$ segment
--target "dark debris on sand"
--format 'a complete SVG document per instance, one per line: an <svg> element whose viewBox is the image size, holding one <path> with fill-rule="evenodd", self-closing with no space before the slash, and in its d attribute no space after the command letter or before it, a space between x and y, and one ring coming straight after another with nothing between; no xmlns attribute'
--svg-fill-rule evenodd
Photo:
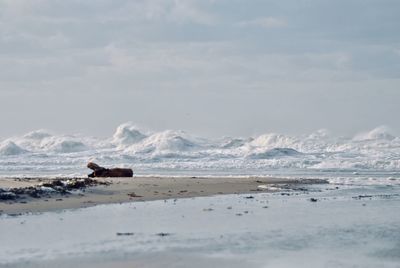
<svg viewBox="0 0 400 268"><path fill-rule="evenodd" d="M168 233L160 232L161 233L157 233L156 235L161 237L170 236L171 234L172 233Z"/></svg>
<svg viewBox="0 0 400 268"><path fill-rule="evenodd" d="M117 232L116 235L119 236L132 236L135 234L132 232Z"/></svg>
<svg viewBox="0 0 400 268"><path fill-rule="evenodd" d="M34 198L51 197L55 195L64 195L71 194L71 191L84 189L88 187L99 185L109 185L111 182L104 182L89 178L72 178L68 179L56 179L47 181L40 184L36 186L25 187L21 188L13 188L5 190L0 188L0 201L13 201L29 197Z"/></svg>

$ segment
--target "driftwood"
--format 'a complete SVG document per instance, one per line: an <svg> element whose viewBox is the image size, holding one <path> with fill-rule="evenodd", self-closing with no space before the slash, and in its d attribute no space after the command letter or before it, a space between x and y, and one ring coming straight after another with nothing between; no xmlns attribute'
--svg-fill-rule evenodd
<svg viewBox="0 0 400 268"><path fill-rule="evenodd" d="M88 168L93 170L93 172L87 176L92 178L95 177L132 177L133 173L132 169L124 168L116 168L108 169L100 166L90 161L87 165Z"/></svg>

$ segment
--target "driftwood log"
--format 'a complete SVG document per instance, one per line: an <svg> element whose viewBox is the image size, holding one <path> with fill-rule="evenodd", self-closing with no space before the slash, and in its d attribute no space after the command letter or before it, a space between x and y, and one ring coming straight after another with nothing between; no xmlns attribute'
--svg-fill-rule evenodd
<svg viewBox="0 0 400 268"><path fill-rule="evenodd" d="M132 169L124 168L114 168L110 169L102 167L90 161L87 165L88 168L93 170L92 174L88 174L88 177L92 178L95 177L132 177L133 173Z"/></svg>

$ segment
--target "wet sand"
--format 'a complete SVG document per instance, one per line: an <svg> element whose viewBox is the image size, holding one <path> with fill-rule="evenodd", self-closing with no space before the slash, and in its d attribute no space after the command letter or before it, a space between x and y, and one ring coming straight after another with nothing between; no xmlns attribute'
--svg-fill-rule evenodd
<svg viewBox="0 0 400 268"><path fill-rule="evenodd" d="M135 177L131 178L98 178L98 182L107 182L109 185L99 185L83 188L79 190L70 191L70 194L54 194L47 197L36 198L28 197L21 199L0 201L0 213L10 214L33 213L88 207L100 204L118 203L140 201L186 198L227 194L240 194L271 191L274 191L275 187L288 187L301 184L322 183L326 181L318 180L311 180L289 179L266 177ZM0 188L13 188L34 187L52 180L38 178L30 179L0 178Z"/></svg>
<svg viewBox="0 0 400 268"><path fill-rule="evenodd" d="M285 267L398 267L400 213L393 213L400 209L400 186L385 187L330 184L320 185L306 185L294 183L284 183L283 190L269 193L219 195L215 196L102 205L84 209L73 209L51 213L26 214L16 217L0 216L1 243L0 248L0 267L34 268L39 267L154 267L230 267L234 268ZM252 185L258 185L253 181L249 180Z"/></svg>

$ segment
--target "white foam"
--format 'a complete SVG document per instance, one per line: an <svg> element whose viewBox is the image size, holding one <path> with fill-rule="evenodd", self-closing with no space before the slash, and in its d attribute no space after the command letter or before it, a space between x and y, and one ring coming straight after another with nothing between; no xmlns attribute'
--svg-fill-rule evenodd
<svg viewBox="0 0 400 268"><path fill-rule="evenodd" d="M45 138L53 136L46 130L40 129L42 130L38 130L30 132L23 136L23 138L33 140L41 140Z"/></svg>
<svg viewBox="0 0 400 268"><path fill-rule="evenodd" d="M392 140L396 138L391 134L390 133L390 129L386 126L380 126L368 132L361 133L355 136L354 139L355 140L359 141L372 140Z"/></svg>
<svg viewBox="0 0 400 268"><path fill-rule="evenodd" d="M299 141L293 137L277 134L271 133L273 134L265 134L258 137L252 141L250 143L251 146L257 147L261 147L269 149L277 148L278 147L282 148L287 147L292 147L299 143Z"/></svg>
<svg viewBox="0 0 400 268"><path fill-rule="evenodd" d="M102 139L74 134L74 135L57 134L44 130L34 131L20 137L12 137L0 143L0 175L47 174L86 174L85 164L89 161L94 161L107 166L128 166L134 168L136 173L149 174L179 174L183 173L227 174L276 174L277 170L282 174L295 172L299 174L322 172L336 172L352 174L352 172L377 172L390 174L400 172L400 138L389 133L386 128L379 127L361 136L357 134L355 138L334 137L326 130L320 130L308 135L293 136L289 135L267 133L256 137L210 139L195 137L183 131L144 132L132 124L126 123L118 127L112 137Z"/></svg>
<svg viewBox="0 0 400 268"><path fill-rule="evenodd" d="M11 141L6 141L0 144L0 155L5 156L18 155L26 153L27 151L23 149Z"/></svg>
<svg viewBox="0 0 400 268"><path fill-rule="evenodd" d="M142 134L136 127L130 123L126 123L117 127L117 128L113 136L112 143L117 145L118 146L124 146L133 144L138 142L146 138L146 135Z"/></svg>
<svg viewBox="0 0 400 268"><path fill-rule="evenodd" d="M272 149L265 150L259 151L257 151L248 155L247 157L254 159L269 159L285 157L290 157L299 156L303 154L291 148L274 148Z"/></svg>
<svg viewBox="0 0 400 268"><path fill-rule="evenodd" d="M134 144L126 149L125 152L134 154L138 153L147 154L152 153L159 154L175 152L186 152L194 149L200 146L193 141L189 140L185 132L179 131L173 131L169 130L164 132L155 133L144 139L141 142Z"/></svg>

